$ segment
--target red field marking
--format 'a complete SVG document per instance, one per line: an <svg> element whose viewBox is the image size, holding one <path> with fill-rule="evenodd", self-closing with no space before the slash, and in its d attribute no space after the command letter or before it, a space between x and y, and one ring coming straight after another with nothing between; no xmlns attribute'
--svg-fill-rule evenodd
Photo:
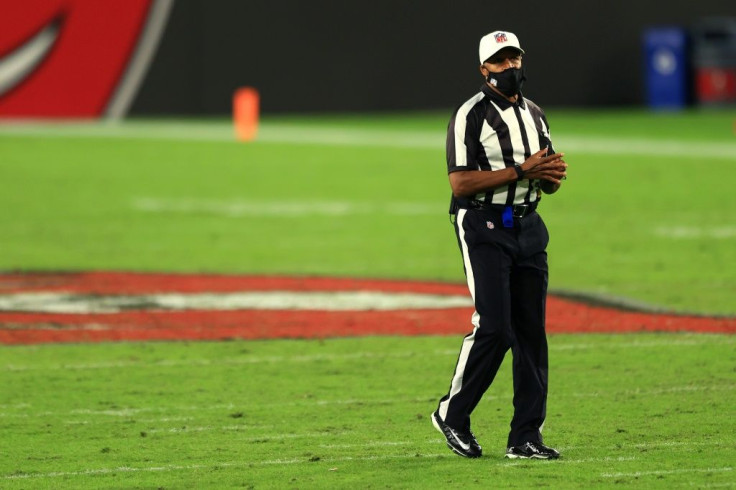
<svg viewBox="0 0 736 490"><path fill-rule="evenodd" d="M185 339L190 340L312 338L376 335L469 334L472 308L448 308L444 309L408 309L384 311L246 310L159 311L155 310L138 310L115 313L84 314L0 312L0 344L29 344L51 342L87 342ZM161 274L106 272L0 274L0 295L33 292L60 292L94 295L110 294L183 293L261 291L372 291L467 295L466 285L430 282L296 277ZM550 296L548 300L547 327L549 333L608 333L649 331L719 333L736 334L736 319L638 313L590 305Z"/></svg>

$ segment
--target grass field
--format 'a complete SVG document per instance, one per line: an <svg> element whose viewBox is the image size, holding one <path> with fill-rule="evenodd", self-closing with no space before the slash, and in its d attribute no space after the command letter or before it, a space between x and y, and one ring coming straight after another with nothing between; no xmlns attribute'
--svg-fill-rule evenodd
<svg viewBox="0 0 736 490"><path fill-rule="evenodd" d="M736 359L733 336L678 334L558 335L550 337L551 383L546 438L565 455L559 462L511 462L501 458L512 407L508 358L472 423L487 456L478 461L462 460L448 451L427 418L449 382L460 340L452 337L392 337L303 341L159 342L0 347L0 488L287 488L574 487L736 487L733 413ZM0 209L0 270L117 270L287 274L463 281L459 253L446 214L449 194L443 157L447 110L441 114L290 117L264 118L257 143L235 144L227 121L132 121L119 124L0 124L0 177L4 183ZM671 310L736 315L736 217L731 184L736 176L736 112L549 111L555 148L568 154L569 177L560 193L544 198L540 208L550 230L550 289L622 298Z"/></svg>
<svg viewBox="0 0 736 490"><path fill-rule="evenodd" d="M346 488L531 487L575 488L639 486L643 488L726 487L734 484L734 367L736 359L732 335L557 335L550 338L551 382L545 438L564 453L558 462L513 462L502 458L511 412L512 393L508 358L476 413L473 428L487 455L479 460L465 460L452 454L427 419L448 384L460 339L445 337L335 339L319 341L276 341L32 346L4 349L0 414L5 450L0 457L0 488Z"/></svg>
<svg viewBox="0 0 736 490"><path fill-rule="evenodd" d="M323 118L280 118L263 121L259 142L241 145L232 141L232 129L227 122L133 122L120 125L0 126L0 174L5 182L0 217L3 232L0 269L109 269L306 274L433 279L462 281L459 253L446 213L449 196L443 149L446 114L408 117ZM551 288L625 297L675 310L735 314L736 277L729 264L736 262L736 225L731 185L736 171L735 111L680 114L565 112L549 114L556 147L567 154L570 177L561 193L543 200L540 210L553 234L550 246Z"/></svg>

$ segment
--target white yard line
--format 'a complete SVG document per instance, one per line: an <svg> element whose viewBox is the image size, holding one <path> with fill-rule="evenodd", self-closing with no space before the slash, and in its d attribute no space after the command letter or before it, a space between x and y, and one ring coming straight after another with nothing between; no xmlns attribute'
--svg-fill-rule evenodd
<svg viewBox="0 0 736 490"><path fill-rule="evenodd" d="M711 391L730 391L736 389L736 385L732 384L730 385L687 386L682 386L654 389L638 389L613 392L572 393L562 396L587 397L597 398L598 397L605 398L622 395L629 396L633 395L642 396L657 396L667 394L692 392Z"/></svg>
<svg viewBox="0 0 736 490"><path fill-rule="evenodd" d="M417 455L413 450L411 454L396 454L362 457L328 457L315 460L306 457L269 460L210 463L205 464L102 468L63 472L29 473L2 475L0 478L7 480L37 479L95 475L114 473L122 473L172 471L184 471L208 468L215 468L304 464L376 461L400 459L416 459ZM686 468L674 470L631 472L601 473L602 477L611 478L653 476L684 473L711 473L732 471L733 467L717 467L713 468ZM536 464L592 464L636 461L641 458L627 456L619 457L587 458L577 459L569 457L554 461L540 461ZM341 449L379 447L396 447L414 444L418 442L398 441L378 441L373 443L361 444L323 444L318 447L329 449ZM267 440L282 440L313 437L318 438L324 437L324 433L305 433L245 438L243 442L253 442ZM706 444L696 442L690 443L670 441L669 442L648 444L635 444L616 446L615 450L634 448L667 446L694 447ZM493 467L510 468L529 463L525 461L509 461L503 460ZM426 453L420 457L431 458L456 457L448 452ZM428 439L418 443L425 445L440 445L444 442L440 439ZM600 449L600 447L585 446L574 449ZM200 427L193 431L211 430L211 427ZM726 444L710 441L708 445ZM222 431L229 427L221 427ZM156 432L149 429L148 433ZM564 448L569 451L574 448Z"/></svg>
<svg viewBox="0 0 736 490"><path fill-rule="evenodd" d="M273 201L263 200L182 198L176 199L139 196L131 199L130 208L136 211L152 213L205 214L230 217L274 217L289 218L311 216L326 216L330 217L341 216L372 215L406 216L437 215L447 210L445 201L419 203L406 201L370 202L356 202L329 200L309 201Z"/></svg>
<svg viewBox="0 0 736 490"><path fill-rule="evenodd" d="M3 370L12 371L37 371L118 369L123 368L149 368L195 366L208 366L266 364L303 363L348 360L398 358L407 358L432 355L443 356L456 355L457 351L449 349L423 352L411 351L387 353L379 352L360 352L340 354L328 354L281 356L244 356L240 358L169 360L165 359L148 364L137 361L123 361L73 364L75 363L42 366L34 365L15 365L11 364L4 366Z"/></svg>
<svg viewBox="0 0 736 490"><path fill-rule="evenodd" d="M736 343L736 338L730 337L712 337L704 335L697 336L682 340L642 341L636 341L620 343L611 343L607 344L591 343L556 344L553 336L549 346L549 350L561 351L570 350L606 349L610 350L619 348L624 349L639 348L678 347L689 347L698 345L723 344L727 344Z"/></svg>
<svg viewBox="0 0 736 490"><path fill-rule="evenodd" d="M143 407L109 410L76 409L65 412L43 411L33 412L31 407L24 407L22 413L4 411L0 413L0 418L43 418L53 416L60 416L64 417L82 415L123 418L129 418L142 413L203 411L224 410L240 410L249 406L245 404L229 404L227 405L167 407L162 406L150 407ZM669 394L716 391L731 391L736 389L736 385L732 384L724 385L690 386L680 386L657 389L643 390L631 390L607 392L589 392L559 393L555 396L583 398L614 398L620 396L627 396L656 397ZM291 406L324 406L357 405L364 406L422 404L427 403L428 397L419 397L415 398L361 399L340 399L328 400L308 399L257 405L262 409L272 406L276 407ZM483 403L512 397L512 393L484 396ZM76 422L67 419L64 424L79 423L88 423L93 421L87 420Z"/></svg>
<svg viewBox="0 0 736 490"><path fill-rule="evenodd" d="M79 122L69 121L56 124L18 121L5 121L0 126L0 135L63 137L100 137L105 138L204 141L216 141L237 144L232 125L227 121L210 123L177 121L140 122L136 121L110 122ZM338 127L318 127L263 121L260 126L256 143L298 144L344 146L369 146L443 150L445 142L445 132L438 130L396 130ZM725 142L687 141L635 138L609 138L602 136L588 136L568 134L555 137L555 148L570 154L577 153L628 155L647 155L665 157L695 157L705 161L709 158L720 158L733 160L736 153L736 144Z"/></svg>
<svg viewBox="0 0 736 490"><path fill-rule="evenodd" d="M687 468L671 470L661 470L637 472L632 472L602 473L601 477L611 478L632 477L637 478L643 476L651 476L668 475L686 473L713 473L734 471L732 467L718 467L714 468Z"/></svg>
<svg viewBox="0 0 736 490"><path fill-rule="evenodd" d="M263 466L326 463L331 464L349 462L368 462L406 459L415 461L418 457L427 458L458 458L448 451L433 453L418 454L412 451L411 454L399 454L357 457L334 457L314 459L305 457L255 461L221 462L215 462L203 464L130 467L126 466L109 468L87 469L77 471L13 474L0 476L0 478L7 480L43 479L109 474L114 473L161 472L186 471L205 469ZM631 461L636 458L589 458L582 460L555 460L552 464L592 464L615 461ZM504 461L493 467L513 467L524 463Z"/></svg>
<svg viewBox="0 0 736 490"><path fill-rule="evenodd" d="M457 349L436 349L429 351L409 351L388 353L380 352L361 352L338 354L297 355L293 356L245 356L237 358L189 359L180 360L166 359L150 363L139 361L117 361L93 363L71 363L44 365L29 364L25 365L9 364L0 367L0 371L16 372L21 371L45 371L96 370L130 368L153 368L191 366L206 366L303 363L349 360L397 358L409 358L419 356L435 356L439 357L457 356ZM736 343L735 337L700 335L681 340L663 341L641 341L619 342L606 345L582 343L568 344L556 344L553 338L549 347L550 351L602 349L620 349L670 347L689 347L697 345L728 344Z"/></svg>
<svg viewBox="0 0 736 490"><path fill-rule="evenodd" d="M143 419L139 418L136 418L135 422L141 424L156 424L174 422L186 422L194 420L194 417L188 416L179 416L175 417L170 417L148 418ZM111 422L108 420L101 420L66 420L62 422L67 425L97 425ZM267 426L259 425L258 428L272 428L272 426ZM246 428L250 426L242 426Z"/></svg>
<svg viewBox="0 0 736 490"><path fill-rule="evenodd" d="M563 455L562 459L552 460L535 460L532 464L551 464L555 465L562 464L584 464L610 462L624 462L635 461L640 458L634 457L610 457L596 458L574 459L567 458ZM505 467L509 468L521 465L526 465L530 464L530 460L511 460L500 465L500 467Z"/></svg>
<svg viewBox="0 0 736 490"><path fill-rule="evenodd" d="M682 240L707 238L708 239L728 239L736 237L736 226L732 225L708 226L693 226L677 225L675 226L660 226L656 227L651 231L654 235L672 239Z"/></svg>
<svg viewBox="0 0 736 490"><path fill-rule="evenodd" d="M218 311L255 310L283 311L287 310L322 311L382 311L424 309L441 309L467 307L474 305L469 295L449 295L397 292L369 291L244 291L238 292L204 293L169 293L126 295L100 295L46 292L32 292L0 294L0 312L56 313L69 314L100 314L119 313L132 310L165 311L214 310Z"/></svg>
<svg viewBox="0 0 736 490"><path fill-rule="evenodd" d="M413 446L418 443L415 441L379 441L363 444L320 444L319 447L329 449L344 449L357 448L380 447L390 447L411 445ZM436 443L445 442L438 439L436 440L428 441L428 443Z"/></svg>
<svg viewBox="0 0 736 490"><path fill-rule="evenodd" d="M590 445L576 446L570 446L560 447L559 450L564 452L571 451L577 451L604 450L613 451L626 448L639 449L650 449L665 448L673 450L681 449L685 450L689 450L689 448L707 446L711 447L724 446L729 447L733 445L732 441L722 440L690 441L685 442L679 441L667 441L629 444L619 444L607 446L605 445L594 446Z"/></svg>
<svg viewBox="0 0 736 490"><path fill-rule="evenodd" d="M189 406L167 407L145 407L125 409L109 410L76 409L68 411L70 414L83 415L101 415L117 417L129 417L144 412L169 411L177 410L178 411L222 410L236 410L238 405L230 403L228 404L223 404L203 406Z"/></svg>
<svg viewBox="0 0 736 490"><path fill-rule="evenodd" d="M227 404L224 405L166 407L162 406L103 410L81 409L75 409L63 412L47 411L32 412L30 406L24 407L22 413L6 412L0 412L0 418L29 418L59 416L80 416L84 415L121 418L129 418L144 413L168 412L179 412L224 411L228 410L237 411L249 406L244 404ZM415 398L365 399L344 399L328 400L306 399L288 402L279 402L268 404L258 404L260 408L291 406L299 406L308 405L315 406L346 405L387 405L425 403L431 398L425 397ZM87 420L79 421L65 420L64 424L83 423L100 423L100 421ZM497 399L490 395L483 398L489 400Z"/></svg>
<svg viewBox="0 0 736 490"><path fill-rule="evenodd" d="M185 426L166 428L160 428L146 429L142 431L148 434L159 433L190 433L214 431L247 431L250 427L246 425L238 426L240 425L232 425L230 426ZM263 436L259 438L255 437L252 440L259 440L268 439L268 436Z"/></svg>
<svg viewBox="0 0 736 490"><path fill-rule="evenodd" d="M173 198L145 197L133 197L129 203L130 209L137 212L153 214L176 214L183 215L204 214L229 218L280 219L292 219L308 217L351 217L372 215L395 216L436 216L446 211L445 201L431 202L352 202L335 200L305 201L272 201L264 200ZM704 239L727 240L736 238L736 226L728 224L709 226L677 224L661 225L650 230L651 235L672 240L691 240Z"/></svg>

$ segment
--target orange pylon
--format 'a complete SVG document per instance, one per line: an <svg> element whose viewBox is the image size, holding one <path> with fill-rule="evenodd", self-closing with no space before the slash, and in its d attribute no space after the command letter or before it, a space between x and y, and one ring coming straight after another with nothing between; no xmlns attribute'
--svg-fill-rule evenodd
<svg viewBox="0 0 736 490"><path fill-rule="evenodd" d="M258 130L259 114L259 106L260 100L258 91L252 87L242 87L235 91L233 99L233 120L235 128L236 138L240 141L251 141L255 139Z"/></svg>

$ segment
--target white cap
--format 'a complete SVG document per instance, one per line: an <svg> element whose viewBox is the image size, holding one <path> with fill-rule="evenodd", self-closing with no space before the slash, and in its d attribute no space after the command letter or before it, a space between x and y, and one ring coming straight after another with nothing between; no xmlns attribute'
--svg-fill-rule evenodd
<svg viewBox="0 0 736 490"><path fill-rule="evenodd" d="M494 31L481 38L479 46L479 52L480 64L482 64L491 57L503 48L510 47L517 49L524 55L524 51L520 46L517 36L511 32L503 31Z"/></svg>

